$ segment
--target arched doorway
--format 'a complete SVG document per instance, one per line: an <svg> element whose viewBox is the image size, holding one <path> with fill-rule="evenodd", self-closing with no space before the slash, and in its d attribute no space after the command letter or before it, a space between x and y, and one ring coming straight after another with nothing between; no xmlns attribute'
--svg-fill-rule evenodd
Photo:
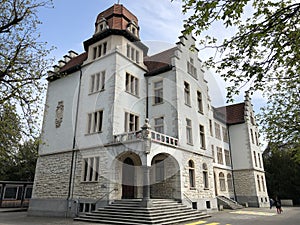
<svg viewBox="0 0 300 225"><path fill-rule="evenodd" d="M181 200L181 191L180 172L180 168L178 163L176 159L172 156L166 153L162 153L153 157L151 164L150 180L151 184L150 192L151 198L155 198L174 199Z"/></svg>
<svg viewBox="0 0 300 225"><path fill-rule="evenodd" d="M135 180L135 173L134 162L131 158L127 157L123 162L122 173L122 198L125 199L133 199L135 196L135 184L134 186Z"/></svg>

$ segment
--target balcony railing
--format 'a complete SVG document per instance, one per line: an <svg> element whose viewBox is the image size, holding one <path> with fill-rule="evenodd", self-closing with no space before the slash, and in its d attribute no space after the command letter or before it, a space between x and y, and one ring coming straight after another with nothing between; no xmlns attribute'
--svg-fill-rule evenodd
<svg viewBox="0 0 300 225"><path fill-rule="evenodd" d="M155 142L165 144L165 145L177 147L178 145L178 139L161 133L151 130L150 131L150 136L152 141ZM137 140L141 140L143 139L142 135L142 131L140 129L140 131L124 133L116 135L114 135L114 143L126 142L131 141Z"/></svg>

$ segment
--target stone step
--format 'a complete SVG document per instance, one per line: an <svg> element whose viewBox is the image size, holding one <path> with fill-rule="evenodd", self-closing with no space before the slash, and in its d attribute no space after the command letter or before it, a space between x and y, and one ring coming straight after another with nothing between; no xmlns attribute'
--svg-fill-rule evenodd
<svg viewBox="0 0 300 225"><path fill-rule="evenodd" d="M199 213L200 214L189 214L173 216L160 218L138 218L133 215L130 217L112 217L111 215L108 217L104 216L100 217L96 216L90 216L86 215L79 218L75 218L75 220L80 221L85 221L109 224L173 224L185 221L189 221L203 219L209 217L208 215Z"/></svg>
<svg viewBox="0 0 300 225"><path fill-rule="evenodd" d="M184 222L202 219L210 216L194 209L189 208L186 206L173 200L165 199L158 199L152 200L152 207L147 208L140 206L141 200L133 199L135 200L119 200L115 201L104 208L100 208L93 212L83 215L74 219L79 221L96 222L104 224L132 224L130 225L143 224L143 225L150 224L169 225Z"/></svg>

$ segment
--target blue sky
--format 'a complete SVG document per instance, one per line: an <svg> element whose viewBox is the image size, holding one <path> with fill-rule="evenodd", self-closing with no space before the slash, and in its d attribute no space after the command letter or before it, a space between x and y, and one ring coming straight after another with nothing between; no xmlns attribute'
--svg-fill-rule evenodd
<svg viewBox="0 0 300 225"><path fill-rule="evenodd" d="M119 1L115 0L53 0L54 8L44 8L39 11L39 18L42 22L39 31L41 34L41 40L46 41L52 46L56 47L52 54L57 60L61 59L69 50L73 50L79 53L83 52L83 42L92 36L94 32L94 25L97 15L102 11L110 7ZM181 0L175 0L171 2L171 0L138 0L134 1L130 0L119 0L123 5L138 17L139 21L141 39L146 45L150 47L150 54L158 51L152 46L160 46L160 48L169 48L177 42L183 28L183 21L185 17L181 12ZM210 88L215 94L211 94L215 106L225 105L225 84L219 79L217 75L212 72L209 80ZM265 102L260 93L256 93L252 98L254 105L255 111L258 112L260 107ZM215 27L210 31L219 36L223 37L230 34L231 30L224 30L220 32L221 28ZM201 52L199 54L200 59L205 59L209 53ZM243 101L243 94L236 98L238 102Z"/></svg>

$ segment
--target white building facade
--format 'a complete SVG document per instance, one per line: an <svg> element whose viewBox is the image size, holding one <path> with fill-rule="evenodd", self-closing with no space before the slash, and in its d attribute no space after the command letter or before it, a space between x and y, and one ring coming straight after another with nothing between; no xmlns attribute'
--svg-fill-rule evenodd
<svg viewBox="0 0 300 225"><path fill-rule="evenodd" d="M152 198L175 199L200 210L213 210L218 208L217 196L224 196L250 206L265 207L269 204L261 152L259 146L257 126L249 97L246 95L244 103L218 108L214 108L211 104L207 85L197 49L191 50L195 43L194 37L181 35L175 47L152 56L147 55L148 48L139 39L138 19L122 5L116 4L98 15L93 36L84 42L85 52L79 55L71 50L49 75L47 97L43 124L42 143L40 147L33 192L29 212L34 215L44 215L73 216L78 212L86 212L119 199L143 199L143 204L150 207Z"/></svg>

